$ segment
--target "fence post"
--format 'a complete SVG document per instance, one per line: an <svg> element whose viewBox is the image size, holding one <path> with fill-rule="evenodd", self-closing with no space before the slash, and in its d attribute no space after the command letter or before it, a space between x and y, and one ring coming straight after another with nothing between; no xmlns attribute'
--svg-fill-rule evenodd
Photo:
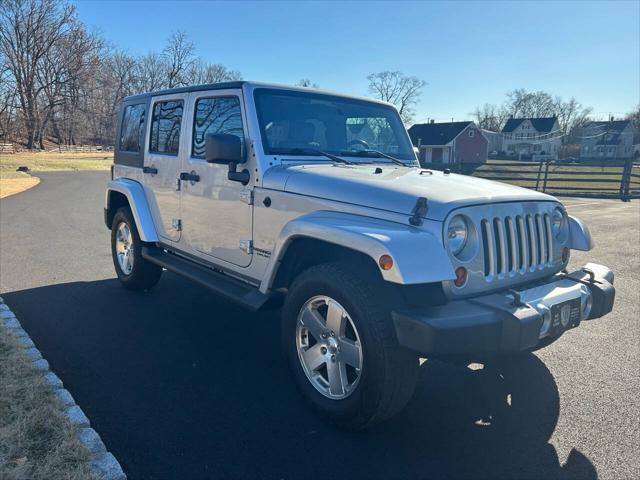
<svg viewBox="0 0 640 480"><path fill-rule="evenodd" d="M625 162L622 174L620 186L620 197L623 202L627 202L630 201L630 184L633 161L631 158L625 160Z"/></svg>
<svg viewBox="0 0 640 480"><path fill-rule="evenodd" d="M540 179L542 171L544 159L540 159L539 163L539 167L537 175L535 190L538 191L539 191L539 187Z"/></svg>
<svg viewBox="0 0 640 480"><path fill-rule="evenodd" d="M547 160L545 162L545 170L543 186L543 193L546 193L547 184L549 167L550 162L551 161Z"/></svg>

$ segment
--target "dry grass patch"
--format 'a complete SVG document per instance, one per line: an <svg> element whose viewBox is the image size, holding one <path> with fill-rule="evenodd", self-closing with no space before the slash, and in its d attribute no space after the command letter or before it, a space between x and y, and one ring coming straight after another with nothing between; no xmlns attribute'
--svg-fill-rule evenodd
<svg viewBox="0 0 640 480"><path fill-rule="evenodd" d="M40 182L39 178L31 176L22 172L8 172L0 171L0 199L26 190L36 185Z"/></svg>
<svg viewBox="0 0 640 480"><path fill-rule="evenodd" d="M6 154L0 155L0 172L15 172L19 166L27 166L32 172L63 171L108 170L113 162L113 152L107 152L75 153L41 152L24 152L15 154Z"/></svg>
<svg viewBox="0 0 640 480"><path fill-rule="evenodd" d="M95 478L90 469L90 456L88 451L79 441L77 437L78 429L69 422L64 413L64 407L44 380L42 372L35 368L12 332L0 323L0 480L43 480L47 479L86 480Z"/></svg>

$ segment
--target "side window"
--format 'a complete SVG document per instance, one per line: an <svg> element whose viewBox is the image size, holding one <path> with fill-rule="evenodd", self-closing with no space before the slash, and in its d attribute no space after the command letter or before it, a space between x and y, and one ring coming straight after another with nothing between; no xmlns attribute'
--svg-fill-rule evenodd
<svg viewBox="0 0 640 480"><path fill-rule="evenodd" d="M234 96L228 97L202 98L197 100L195 107L191 157L204 157L205 151L205 138L207 134L229 134L238 136L243 144L244 138L239 98Z"/></svg>
<svg viewBox="0 0 640 480"><path fill-rule="evenodd" d="M145 104L130 105L125 107L122 121L120 135L119 150L122 151L137 153L142 149L144 134L145 108Z"/></svg>
<svg viewBox="0 0 640 480"><path fill-rule="evenodd" d="M155 103L153 108L149 148L150 152L174 155L178 154L180 138L180 132L183 109L183 100L173 100Z"/></svg>

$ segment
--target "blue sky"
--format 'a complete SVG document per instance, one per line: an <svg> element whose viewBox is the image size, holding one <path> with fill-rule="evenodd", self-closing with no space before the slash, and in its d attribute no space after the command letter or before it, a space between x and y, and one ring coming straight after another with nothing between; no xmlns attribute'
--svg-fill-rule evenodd
<svg viewBox="0 0 640 480"><path fill-rule="evenodd" d="M593 107L595 116L624 115L640 103L640 2L464 2L222 2L202 1L162 2L140 1L90 1L76 0L79 17L93 29L101 32L115 46L134 55L161 49L167 36L174 30L184 30L196 45L198 54L205 59L240 71L245 79L291 84L308 77L323 88L360 95L367 94L367 74L385 70L397 70L420 77L428 82L417 108L416 121L434 118L439 121L468 119L475 106L485 103L502 103L506 92L516 88L545 91L565 97L574 96L585 105Z"/></svg>

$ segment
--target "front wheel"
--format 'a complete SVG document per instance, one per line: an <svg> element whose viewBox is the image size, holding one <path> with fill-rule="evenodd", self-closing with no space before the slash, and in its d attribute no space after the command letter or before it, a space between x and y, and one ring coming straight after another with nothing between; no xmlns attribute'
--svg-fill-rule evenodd
<svg viewBox="0 0 640 480"><path fill-rule="evenodd" d="M390 314L381 295L381 281L368 280L371 276L342 264L332 263L311 267L297 278L289 290L283 310L282 327L283 345L294 377L302 393L315 409L332 421L343 427L356 430L366 428L390 417L401 410L412 396L417 377L419 364L417 357L397 344Z"/></svg>
<svg viewBox="0 0 640 480"><path fill-rule="evenodd" d="M133 290L144 290L152 288L160 279L163 269L142 257L142 249L143 243L140 238L131 211L128 207L122 207L114 215L111 232L111 242L113 263L118 277L124 287Z"/></svg>

